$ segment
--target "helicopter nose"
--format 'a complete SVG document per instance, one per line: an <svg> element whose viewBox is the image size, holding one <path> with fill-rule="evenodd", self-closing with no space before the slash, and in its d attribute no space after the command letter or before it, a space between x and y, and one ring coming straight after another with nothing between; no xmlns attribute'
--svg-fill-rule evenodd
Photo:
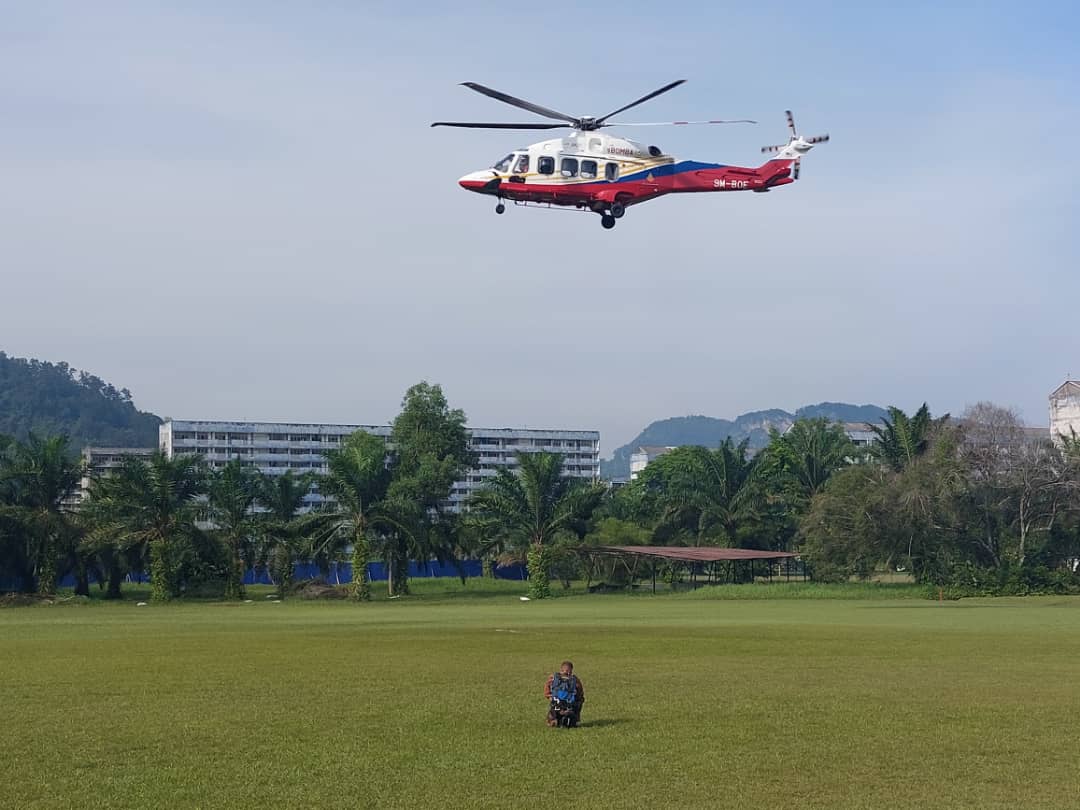
<svg viewBox="0 0 1080 810"><path fill-rule="evenodd" d="M459 185L466 190L479 191L487 184L497 177L491 170L470 172L459 179Z"/></svg>

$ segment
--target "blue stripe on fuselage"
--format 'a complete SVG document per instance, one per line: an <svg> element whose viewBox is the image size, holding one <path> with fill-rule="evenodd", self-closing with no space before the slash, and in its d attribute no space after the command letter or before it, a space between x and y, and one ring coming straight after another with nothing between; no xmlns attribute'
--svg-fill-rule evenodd
<svg viewBox="0 0 1080 810"><path fill-rule="evenodd" d="M665 177L690 171L695 171L707 169L723 169L726 165L720 164L706 163L688 160L667 164L663 164L653 168L640 170L620 177L617 182L625 182L644 181L650 173L655 178Z"/></svg>

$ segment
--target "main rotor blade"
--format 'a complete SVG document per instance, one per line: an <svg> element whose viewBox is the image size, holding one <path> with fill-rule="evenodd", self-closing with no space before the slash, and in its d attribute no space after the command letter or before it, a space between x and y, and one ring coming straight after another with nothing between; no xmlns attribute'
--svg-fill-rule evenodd
<svg viewBox="0 0 1080 810"><path fill-rule="evenodd" d="M789 110L785 111L787 121L787 125L791 132L793 138L797 138L798 136L795 125L792 112Z"/></svg>
<svg viewBox="0 0 1080 810"><path fill-rule="evenodd" d="M638 99L598 119L596 123L601 125L609 118L651 99L672 89L680 85L686 81L684 78L673 82Z"/></svg>
<svg viewBox="0 0 1080 810"><path fill-rule="evenodd" d="M680 125L732 124L741 123L747 123L756 124L757 121L746 119L739 119L735 120L715 120L693 121L657 122L610 122L602 125L606 127L639 126L657 126Z"/></svg>
<svg viewBox="0 0 1080 810"><path fill-rule="evenodd" d="M575 125L579 119L568 115L515 97L473 82L464 82L463 85L479 93L503 102L529 111L545 117L565 121Z"/></svg>
<svg viewBox="0 0 1080 810"><path fill-rule="evenodd" d="M440 122L431 123L430 127L437 127L441 126L466 128L510 130L541 130L562 129L567 127L567 124L522 123L518 124L512 123L455 122Z"/></svg>

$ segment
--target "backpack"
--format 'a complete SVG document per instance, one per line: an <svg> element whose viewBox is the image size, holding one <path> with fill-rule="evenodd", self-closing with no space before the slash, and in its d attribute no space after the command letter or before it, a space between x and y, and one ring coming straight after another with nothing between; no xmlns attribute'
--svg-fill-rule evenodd
<svg viewBox="0 0 1080 810"><path fill-rule="evenodd" d="M575 676L571 675L567 676L558 672L553 675L551 690L552 699L563 703L572 704L576 702L577 692L577 680Z"/></svg>

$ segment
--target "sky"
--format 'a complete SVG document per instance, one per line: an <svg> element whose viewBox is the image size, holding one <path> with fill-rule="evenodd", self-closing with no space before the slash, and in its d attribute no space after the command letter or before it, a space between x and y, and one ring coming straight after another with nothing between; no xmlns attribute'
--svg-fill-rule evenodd
<svg viewBox="0 0 1080 810"><path fill-rule="evenodd" d="M140 408L178 418L386 423L396 416L404 390L421 379L438 383L474 426L599 429L605 456L655 419L692 414L722 417L831 400L957 412L982 399L1017 408L1030 424L1047 423L1047 395L1068 375L1080 375L1080 236L1080 149L1080 9L1068 2L770 4L615 2L568 4L321 2L0 0L0 351L68 363L131 390ZM590 214L516 208L497 218L490 199L460 190L456 180L547 134L429 128L434 120L534 120L457 84L473 80L569 113L601 115L675 79L688 83L630 112L624 121L753 117L757 126L655 128L644 135L677 157L756 167L761 145L785 142L784 109L793 109L800 132L833 136L803 161L801 181L771 194L672 195L631 209L611 232Z"/></svg>

